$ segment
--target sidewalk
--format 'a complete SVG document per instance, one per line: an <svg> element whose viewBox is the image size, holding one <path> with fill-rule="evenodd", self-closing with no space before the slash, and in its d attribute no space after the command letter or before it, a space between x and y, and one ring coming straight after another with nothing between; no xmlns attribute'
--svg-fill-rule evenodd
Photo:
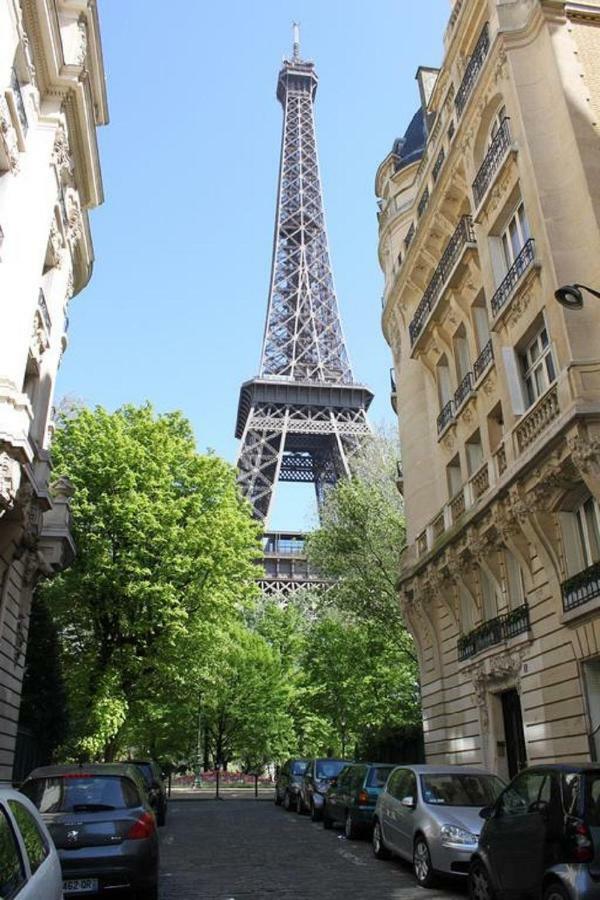
<svg viewBox="0 0 600 900"><path fill-rule="evenodd" d="M274 786L265 786L259 785L257 798L253 786L230 786L220 785L219 792L220 799L251 800L274 800ZM215 784L209 783L200 788L172 786L170 800L198 800L214 800L216 795Z"/></svg>

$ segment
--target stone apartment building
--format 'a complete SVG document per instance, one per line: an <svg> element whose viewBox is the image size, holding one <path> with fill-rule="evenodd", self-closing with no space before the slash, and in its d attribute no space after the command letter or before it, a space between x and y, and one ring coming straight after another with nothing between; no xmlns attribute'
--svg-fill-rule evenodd
<svg viewBox="0 0 600 900"><path fill-rule="evenodd" d="M422 107L377 171L376 190L379 202L379 258L385 277L383 330L393 353L393 402L399 416L408 538L400 583L400 600L419 653L427 758L432 762L483 764L507 777L526 764L600 757L600 300L585 291L582 309L567 309L554 299L557 288L576 281L600 290L600 0L456 0L451 7L442 68L417 72Z"/></svg>
<svg viewBox="0 0 600 900"><path fill-rule="evenodd" d="M51 575L70 563L75 550L69 531L70 484L53 471L49 448L52 431L52 401L57 370L67 342L69 300L84 288L92 274L93 252L87 211L102 202L102 188L95 128L107 122L107 107L96 0L0 0L0 780L11 780L32 591L38 578Z"/></svg>

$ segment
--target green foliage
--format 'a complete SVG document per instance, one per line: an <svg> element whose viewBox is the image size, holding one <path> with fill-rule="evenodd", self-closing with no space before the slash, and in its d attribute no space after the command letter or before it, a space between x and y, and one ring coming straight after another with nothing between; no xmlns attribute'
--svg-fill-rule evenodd
<svg viewBox="0 0 600 900"><path fill-rule="evenodd" d="M72 728L71 751L95 757L113 757L128 734L128 713L135 708L142 730L146 700L151 700L148 717L156 716L155 703L177 704L177 688L189 688L190 678L198 678L206 657L212 652L211 641L251 603L254 595L255 559L259 554L258 531L237 491L234 469L213 455L198 455L189 423L178 412L157 416L149 405L138 408L127 406L111 414L103 409L81 409L63 417L52 448L56 469L70 477L77 491L72 504L73 532L79 553L73 566L43 588L60 632L69 693Z"/></svg>

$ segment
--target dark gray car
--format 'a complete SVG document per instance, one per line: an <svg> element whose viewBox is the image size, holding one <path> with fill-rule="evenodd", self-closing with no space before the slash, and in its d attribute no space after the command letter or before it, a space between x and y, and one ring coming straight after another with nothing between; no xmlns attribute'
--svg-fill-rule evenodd
<svg viewBox="0 0 600 900"><path fill-rule="evenodd" d="M282 804L286 810L297 809L298 798L304 775L308 765L308 760L304 759L290 759L285 762L278 772L275 784L275 803L278 805Z"/></svg>
<svg viewBox="0 0 600 900"><path fill-rule="evenodd" d="M341 770L353 761L349 760L326 758L317 758L310 761L304 775L297 803L297 812L301 814L308 812L314 822L321 819L325 799L325 795L333 780L340 774Z"/></svg>
<svg viewBox="0 0 600 900"><path fill-rule="evenodd" d="M146 794L143 779L134 766L116 764L75 766L49 766L34 770L20 789L38 808L58 850L63 876L63 887L66 898L123 889L132 891L138 900L156 900L158 893L158 876L159 854L156 819Z"/></svg>

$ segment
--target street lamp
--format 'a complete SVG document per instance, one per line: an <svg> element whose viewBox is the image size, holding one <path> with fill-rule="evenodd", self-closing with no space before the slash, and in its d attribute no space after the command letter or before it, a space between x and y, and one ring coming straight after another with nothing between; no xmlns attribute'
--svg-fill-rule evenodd
<svg viewBox="0 0 600 900"><path fill-rule="evenodd" d="M556 300L567 309L578 310L582 308L584 304L584 300L582 290L586 291L600 299L600 292L582 284L575 283L570 285L566 285L556 290L554 294Z"/></svg>

